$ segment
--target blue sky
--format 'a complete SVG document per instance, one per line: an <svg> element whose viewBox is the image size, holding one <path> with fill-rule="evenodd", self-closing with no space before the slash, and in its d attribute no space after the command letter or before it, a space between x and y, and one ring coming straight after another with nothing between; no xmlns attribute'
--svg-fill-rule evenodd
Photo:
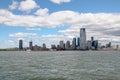
<svg viewBox="0 0 120 80"><path fill-rule="evenodd" d="M0 37L1 35L0 42L0 48L17 47L18 47L18 40L23 38L24 42L24 46L28 46L28 42L32 39L34 44L38 44L40 46L44 43L46 43L48 47L52 44L58 44L60 40L64 40L65 41L70 40L74 37L79 37L79 29L83 27L87 28L86 29L87 35L87 40L89 40L91 36L94 36L96 40L97 38L102 44L106 43L110 41L114 44L120 44L120 4L119 6L120 0L1 0L0 5Z"/></svg>

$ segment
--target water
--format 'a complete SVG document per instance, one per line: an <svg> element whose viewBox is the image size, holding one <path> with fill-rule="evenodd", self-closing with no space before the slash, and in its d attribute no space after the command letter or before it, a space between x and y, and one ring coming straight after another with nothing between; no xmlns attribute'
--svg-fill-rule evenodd
<svg viewBox="0 0 120 80"><path fill-rule="evenodd" d="M10 52L0 52L0 80L120 80L120 52L118 51L67 51L49 52L20 52L12 51Z"/></svg>

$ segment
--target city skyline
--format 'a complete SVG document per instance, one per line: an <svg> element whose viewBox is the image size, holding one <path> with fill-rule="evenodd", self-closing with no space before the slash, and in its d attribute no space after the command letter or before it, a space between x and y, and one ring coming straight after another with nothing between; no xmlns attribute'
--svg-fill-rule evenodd
<svg viewBox="0 0 120 80"><path fill-rule="evenodd" d="M103 44L108 42L112 42L112 45L120 44L120 9L119 11L120 4L119 6L120 1L118 0L115 1L103 0L98 1L94 0L89 1L85 0L35 0L10 0L4 1L6 0L1 0L0 7L0 37L1 35L0 42L0 48L4 48L19 47L18 42L21 38L24 42L23 46L27 47L29 45L29 41L34 41L33 45L37 44L39 45L43 45L41 44L46 43L47 47L50 47L52 43L53 44L58 44L60 40L67 41L69 40L72 41L74 37L79 37L79 29L82 28L86 28L86 40L89 40L92 36L101 43Z"/></svg>
<svg viewBox="0 0 120 80"><path fill-rule="evenodd" d="M97 50L99 51L104 50L108 51L106 50L110 51L111 50L118 50L120 49L119 46L120 45L112 46L111 42L106 43L105 45L101 45L101 43L94 39L94 35L93 37L92 35L90 40L86 40L86 29L84 28L80 28L80 33L79 31L80 36L76 38L75 36L72 41L68 40L66 42L62 40L58 41L60 42L56 44L52 44L51 42L51 48L47 48L45 43L44 43L41 45L35 44L37 45L33 45L34 41L30 41L29 44L29 46L25 47L22 45L24 44L23 40L20 39L19 42L19 47L9 49L9 50L13 50L28 51L56 51L71 50L83 50L81 51L85 50L83 51L88 50Z"/></svg>

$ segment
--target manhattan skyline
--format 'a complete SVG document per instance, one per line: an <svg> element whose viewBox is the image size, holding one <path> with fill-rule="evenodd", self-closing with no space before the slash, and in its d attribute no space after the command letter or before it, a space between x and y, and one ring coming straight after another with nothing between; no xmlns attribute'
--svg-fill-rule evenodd
<svg viewBox="0 0 120 80"><path fill-rule="evenodd" d="M41 45L45 42L49 48L52 44L57 44L61 40L65 41L70 40L72 41L73 37L79 37L79 29L82 28L86 28L86 33L87 33L86 37L88 41L92 35L93 36L102 44L109 42L112 42L113 45L120 44L120 4L119 6L120 1L118 0L113 1L105 0L95 1L97 0L89 0L91 1L85 0L6 0L1 0L0 7L0 37L1 35L0 42L0 48L18 47L18 42L21 38L24 42L24 46L28 46L29 45L29 41L34 41L34 45L36 44Z"/></svg>

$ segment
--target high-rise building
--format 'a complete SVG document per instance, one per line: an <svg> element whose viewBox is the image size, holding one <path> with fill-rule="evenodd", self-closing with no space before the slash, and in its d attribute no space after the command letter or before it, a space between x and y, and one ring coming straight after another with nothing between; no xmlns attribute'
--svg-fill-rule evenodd
<svg viewBox="0 0 120 80"><path fill-rule="evenodd" d="M80 38L78 36L77 41L77 46L80 47Z"/></svg>
<svg viewBox="0 0 120 80"><path fill-rule="evenodd" d="M46 45L47 44L43 43L43 49L46 49Z"/></svg>
<svg viewBox="0 0 120 80"><path fill-rule="evenodd" d="M57 45L57 50L60 50L60 45Z"/></svg>
<svg viewBox="0 0 120 80"><path fill-rule="evenodd" d="M91 37L91 48L94 48L94 37Z"/></svg>
<svg viewBox="0 0 120 80"><path fill-rule="evenodd" d="M70 48L70 41L67 41L66 44L65 49L69 50Z"/></svg>
<svg viewBox="0 0 120 80"><path fill-rule="evenodd" d="M94 37L91 37L91 41L93 42L94 41Z"/></svg>
<svg viewBox="0 0 120 80"><path fill-rule="evenodd" d="M62 41L60 41L60 49L64 49L64 42Z"/></svg>
<svg viewBox="0 0 120 80"><path fill-rule="evenodd" d="M106 44L106 48L111 48L111 42L107 43L109 44Z"/></svg>
<svg viewBox="0 0 120 80"><path fill-rule="evenodd" d="M91 45L92 43L89 39L87 42L87 49L91 49Z"/></svg>
<svg viewBox="0 0 120 80"><path fill-rule="evenodd" d="M76 48L76 38L73 38L72 45L73 50L77 49Z"/></svg>
<svg viewBox="0 0 120 80"><path fill-rule="evenodd" d="M19 50L23 50L23 40L19 40Z"/></svg>
<svg viewBox="0 0 120 80"><path fill-rule="evenodd" d="M110 41L108 47L111 48L111 43Z"/></svg>
<svg viewBox="0 0 120 80"><path fill-rule="evenodd" d="M96 51L98 48L98 40L94 40L93 42L93 46Z"/></svg>
<svg viewBox="0 0 120 80"><path fill-rule="evenodd" d="M57 48L55 44L52 44L51 47L51 49L56 49Z"/></svg>
<svg viewBox="0 0 120 80"><path fill-rule="evenodd" d="M33 50L33 45L31 40L29 43L29 46L30 50Z"/></svg>
<svg viewBox="0 0 120 80"><path fill-rule="evenodd" d="M86 50L86 46L87 48L86 43L86 32L85 28L81 28L80 31L80 49L82 50Z"/></svg>

